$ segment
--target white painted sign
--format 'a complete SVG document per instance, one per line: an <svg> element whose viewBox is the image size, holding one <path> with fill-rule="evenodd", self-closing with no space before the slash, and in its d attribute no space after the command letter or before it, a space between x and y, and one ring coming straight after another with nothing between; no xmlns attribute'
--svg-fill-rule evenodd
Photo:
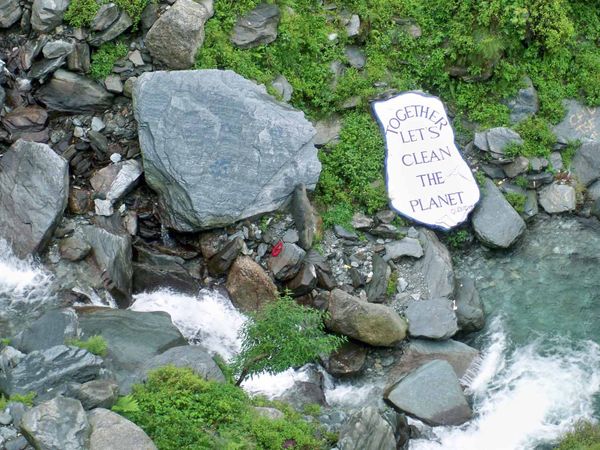
<svg viewBox="0 0 600 450"><path fill-rule="evenodd" d="M449 121L443 104L438 98L417 92L408 92L384 101L374 102L373 108L383 131L386 143L386 167L387 189L392 208L401 214L424 224L435 226L447 230L465 221L480 198L478 186L469 167L460 154L454 141L454 133Z"/></svg>

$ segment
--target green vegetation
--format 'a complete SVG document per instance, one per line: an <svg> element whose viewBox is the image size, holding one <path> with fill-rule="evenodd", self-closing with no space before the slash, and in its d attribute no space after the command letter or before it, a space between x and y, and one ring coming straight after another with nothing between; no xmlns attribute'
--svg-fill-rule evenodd
<svg viewBox="0 0 600 450"><path fill-rule="evenodd" d="M487 179L485 174L483 171L479 170L477 170L474 175L475 177L475 179L479 187L482 188L485 186L486 180Z"/></svg>
<svg viewBox="0 0 600 450"><path fill-rule="evenodd" d="M72 0L64 16L64 20L70 25L74 27L89 27L101 6L110 2L110 0ZM113 2L122 10L126 12L132 20L134 30L136 29L141 17L142 12L149 2L149 0L114 0Z"/></svg>
<svg viewBox="0 0 600 450"><path fill-rule="evenodd" d="M389 298L390 297L396 294L397 290L398 280L398 276L397 272L392 272L388 281L386 289L386 294Z"/></svg>
<svg viewBox="0 0 600 450"><path fill-rule="evenodd" d="M111 72L116 61L126 56L128 52L127 46L121 42L115 43L106 43L99 47L99 48L92 56L92 62L90 70L91 76L96 79L102 79L107 77Z"/></svg>
<svg viewBox="0 0 600 450"><path fill-rule="evenodd" d="M197 57L197 68L228 68L268 86L278 74L284 75L294 88L291 103L315 119L337 113L342 116L344 124L339 143L320 150L323 169L317 190L317 201L326 206L342 204L353 209L372 212L386 205L383 166L383 141L376 124L370 115L368 101L390 90L422 89L439 96L455 116L455 127L461 131L465 120L478 123L481 128L508 125L509 112L503 101L516 93L525 74L531 78L540 96L540 113L517 127L525 141L523 147L514 151L529 156L547 156L551 147L549 125L560 120L564 113L563 98L579 98L589 105L600 105L600 51L600 9L590 6L589 0L405 0L337 0L338 11L345 10L360 15L362 24L360 37L349 39L338 16L312 0L280 0L282 17L277 40L270 44L246 50L235 48L228 39L237 18L258 4L259 0L215 0L215 17L206 24L206 42ZM360 70L348 68L336 77L329 68L334 61L345 62L344 46L359 41L364 47L367 58L366 66ZM361 98L356 109L344 109L344 103L353 96ZM410 27L416 25L423 31L420 37L411 36Z"/></svg>
<svg viewBox="0 0 600 450"><path fill-rule="evenodd" d="M279 450L283 448L312 449L330 448L330 443L316 437L319 433L316 425L306 421L289 407L279 403L274 404L263 399L252 399L241 389L231 384L207 381L193 374L192 370L172 367L165 367L149 374L146 384L134 386L132 396L139 409L132 411L124 411L122 414L143 428L160 450L265 449ZM267 406L276 407L284 413L284 418L274 420L261 416L254 410L252 406Z"/></svg>
<svg viewBox="0 0 600 450"><path fill-rule="evenodd" d="M565 435L556 450L600 450L600 425L587 423L579 423L573 431Z"/></svg>
<svg viewBox="0 0 600 450"><path fill-rule="evenodd" d="M94 335L86 340L73 339L66 342L66 344L84 349L91 353L102 357L106 356L108 349L107 342L103 337L98 335Z"/></svg>
<svg viewBox="0 0 600 450"><path fill-rule="evenodd" d="M308 308L298 304L286 294L274 302L269 303L263 307L261 311L253 315L251 320L246 322L241 332L242 342L242 347L233 364L235 372L238 376L236 385L240 385L247 376L264 372L275 374L286 370L292 367L299 367L315 360L322 354L329 354L345 342L346 338L325 333L324 321L327 313L312 308Z"/></svg>
<svg viewBox="0 0 600 450"><path fill-rule="evenodd" d="M3 395L0 394L0 412L2 412L10 402L22 403L28 406L33 406L33 401L37 394L34 392L30 392L24 395L20 394L15 394L7 398Z"/></svg>
<svg viewBox="0 0 600 450"><path fill-rule="evenodd" d="M4 338L0 339L0 345L5 346L9 346L11 343L11 339L9 338Z"/></svg>
<svg viewBox="0 0 600 450"><path fill-rule="evenodd" d="M521 175L521 176L516 177L514 181L515 185L523 189L527 189L529 184L529 183L526 177Z"/></svg>
<svg viewBox="0 0 600 450"><path fill-rule="evenodd" d="M446 235L446 241L449 246L453 249L459 249L463 247L470 240L470 236L467 230L461 229L463 230L456 230L451 232Z"/></svg>
<svg viewBox="0 0 600 450"><path fill-rule="evenodd" d="M352 230L353 228L351 223L353 215L353 209L351 205L347 203L338 203L331 206L323 213L322 217L324 226L329 228L335 225L339 225L343 227L348 230Z"/></svg>
<svg viewBox="0 0 600 450"><path fill-rule="evenodd" d="M137 401L132 394L127 395L119 397L115 405L111 408L113 412L122 413L129 413L138 412L140 409Z"/></svg>
<svg viewBox="0 0 600 450"><path fill-rule="evenodd" d="M562 160L564 168L567 170L569 169L573 158L581 145L580 140L575 142L570 142L567 146L561 153Z"/></svg>
<svg viewBox="0 0 600 450"><path fill-rule="evenodd" d="M504 194L507 200L513 207L518 213L522 214L525 210L525 206L527 199L526 195L515 192L508 192Z"/></svg>

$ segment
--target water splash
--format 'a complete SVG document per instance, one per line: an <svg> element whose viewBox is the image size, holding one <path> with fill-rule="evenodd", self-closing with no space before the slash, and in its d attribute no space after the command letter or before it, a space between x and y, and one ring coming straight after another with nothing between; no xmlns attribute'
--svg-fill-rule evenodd
<svg viewBox="0 0 600 450"><path fill-rule="evenodd" d="M583 419L592 420L594 411L594 396L600 389L600 345L590 341L582 341L577 344L561 339L543 342L539 340L522 347L518 347L508 356L505 350L506 337L499 321L494 324L489 334L490 345L481 363L481 371L467 388L473 393L475 418L461 427L443 427L433 428L428 441L416 440L411 443L411 450L431 450L435 449L454 450L530 450L543 443L552 442L571 429L576 422Z"/></svg>

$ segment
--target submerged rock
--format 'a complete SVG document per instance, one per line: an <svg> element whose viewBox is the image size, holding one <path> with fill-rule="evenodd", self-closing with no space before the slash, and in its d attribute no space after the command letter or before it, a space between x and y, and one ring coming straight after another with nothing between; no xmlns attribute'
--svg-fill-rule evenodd
<svg viewBox="0 0 600 450"><path fill-rule="evenodd" d="M133 93L135 114L139 125L139 131L146 181L158 193L164 224L180 231L194 231L227 225L239 220L275 210L285 203L298 183L303 183L310 189L315 187L321 168L312 140L315 130L302 113L276 101L261 87L230 71L210 70L145 73L139 78Z"/></svg>
<svg viewBox="0 0 600 450"><path fill-rule="evenodd" d="M340 431L339 440L336 446L341 450L392 450L396 449L396 441L392 426L379 413L375 407L370 406L362 409L354 413L348 420Z"/></svg>
<svg viewBox="0 0 600 450"><path fill-rule="evenodd" d="M516 242L518 238L522 235L526 228L525 222L505 198L504 196L491 180L487 179L484 188L481 190L482 194L482 198L475 210L472 217L472 222L476 236L482 243L490 247L507 248Z"/></svg>
<svg viewBox="0 0 600 450"><path fill-rule="evenodd" d="M7 240L12 246L15 253L21 258L43 251L48 243L67 205L69 180L67 161L57 154L47 145L19 140L5 153L0 161L0 238Z"/></svg>
<svg viewBox="0 0 600 450"><path fill-rule="evenodd" d="M448 362L440 360L434 360L422 366L403 378L390 390L386 393L385 398L401 411L422 421L432 426L460 425L471 418L472 412L461 389L459 381L452 367Z"/></svg>

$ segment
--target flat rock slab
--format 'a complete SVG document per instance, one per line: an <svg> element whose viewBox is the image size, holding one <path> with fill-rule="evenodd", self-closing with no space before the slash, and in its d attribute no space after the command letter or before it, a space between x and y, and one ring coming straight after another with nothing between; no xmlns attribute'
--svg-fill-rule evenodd
<svg viewBox="0 0 600 450"><path fill-rule="evenodd" d="M576 206L576 194L575 190L572 186L553 183L540 191L539 196L539 200L540 204L545 211L550 214L557 213L561 213L575 210Z"/></svg>
<svg viewBox="0 0 600 450"><path fill-rule="evenodd" d="M156 450L157 448L152 441L140 427L118 414L106 409L98 408L86 413L91 427L91 432L89 450Z"/></svg>
<svg viewBox="0 0 600 450"><path fill-rule="evenodd" d="M424 255L418 261L414 267L422 273L431 298L446 297L450 298L454 295L455 279L451 255L447 248L441 243L433 231L422 229L419 233L420 240L423 244Z"/></svg>
<svg viewBox="0 0 600 450"><path fill-rule="evenodd" d="M63 310L54 310L46 312L11 341L11 345L16 348L25 353L29 353L36 350L43 350L58 345L62 345L69 339L76 338L78 324L76 315L74 311L69 309Z"/></svg>
<svg viewBox="0 0 600 450"><path fill-rule="evenodd" d="M65 70L59 69L54 74L53 78L46 84L40 88L37 94L37 98L42 102L51 110L75 113L81 113L99 111L109 108L113 100L113 96L103 87L97 83L87 78Z"/></svg>
<svg viewBox="0 0 600 450"><path fill-rule="evenodd" d="M477 238L484 244L490 247L497 248L507 248L514 244L523 233L526 228L525 222L505 198L504 196L492 181L488 179L482 191L482 198L472 217L472 222Z"/></svg>
<svg viewBox="0 0 600 450"><path fill-rule="evenodd" d="M277 36L277 32L280 16L280 11L278 6L265 3L262 3L247 14L238 19L234 28L231 40L234 45L241 48L250 48L273 42Z"/></svg>
<svg viewBox="0 0 600 450"><path fill-rule="evenodd" d="M79 321L83 339L95 335L100 335L107 341L108 351L105 361L107 366L114 372L122 394L127 394L130 390L132 384L137 378L137 373L151 358L164 352L170 348L187 344L186 340L172 323L169 314L162 312L139 312L127 310L117 310L101 308L83 308L79 313Z"/></svg>
<svg viewBox="0 0 600 450"><path fill-rule="evenodd" d="M385 261L394 260L403 256L409 256L414 258L418 258L422 257L424 253L421 244L418 239L407 237L399 241L394 241L385 245L385 254L383 258Z"/></svg>
<svg viewBox="0 0 600 450"><path fill-rule="evenodd" d="M471 418L472 412L461 389L459 381L452 367L448 362L440 360L434 360L422 366L399 381L385 396L396 408L432 426L460 425Z"/></svg>
<svg viewBox="0 0 600 450"><path fill-rule="evenodd" d="M336 447L341 450L391 450L396 448L396 441L393 429L389 423L382 417L375 407L371 406L362 409L354 413L344 425L340 431L339 440Z"/></svg>
<svg viewBox="0 0 600 450"><path fill-rule="evenodd" d="M314 188L320 174L321 166L312 140L316 131L301 113L267 95L266 89L230 71L210 70L162 72L145 73L139 77L133 92L134 110L139 126L139 135L147 183L158 193L163 219L166 225L177 230L189 232L224 226L243 219L278 209L288 200L297 184L304 183L308 189Z"/></svg>
<svg viewBox="0 0 600 450"><path fill-rule="evenodd" d="M600 141L598 142L594 142L584 143L577 151L571 162L570 170L575 176L579 182L586 186L588 186L600 178Z"/></svg>
<svg viewBox="0 0 600 450"><path fill-rule="evenodd" d="M68 162L57 154L47 145L19 140L5 153L0 161L0 238L4 239L12 245L13 250L20 258L43 251L48 243L66 207L68 198Z"/></svg>
<svg viewBox="0 0 600 450"><path fill-rule="evenodd" d="M575 100L566 100L563 102L567 112L565 117L559 124L554 127L553 131L556 136L559 143L566 144L570 142L579 141L583 143L590 142L600 142L600 108L596 107L590 107L583 105Z"/></svg>
<svg viewBox="0 0 600 450"><path fill-rule="evenodd" d="M421 337L433 339L447 339L453 336L458 330L457 319L451 301L446 298L439 298L435 299L414 301L409 304L405 312L405 315L408 321L408 330L410 335L414 337Z"/></svg>

